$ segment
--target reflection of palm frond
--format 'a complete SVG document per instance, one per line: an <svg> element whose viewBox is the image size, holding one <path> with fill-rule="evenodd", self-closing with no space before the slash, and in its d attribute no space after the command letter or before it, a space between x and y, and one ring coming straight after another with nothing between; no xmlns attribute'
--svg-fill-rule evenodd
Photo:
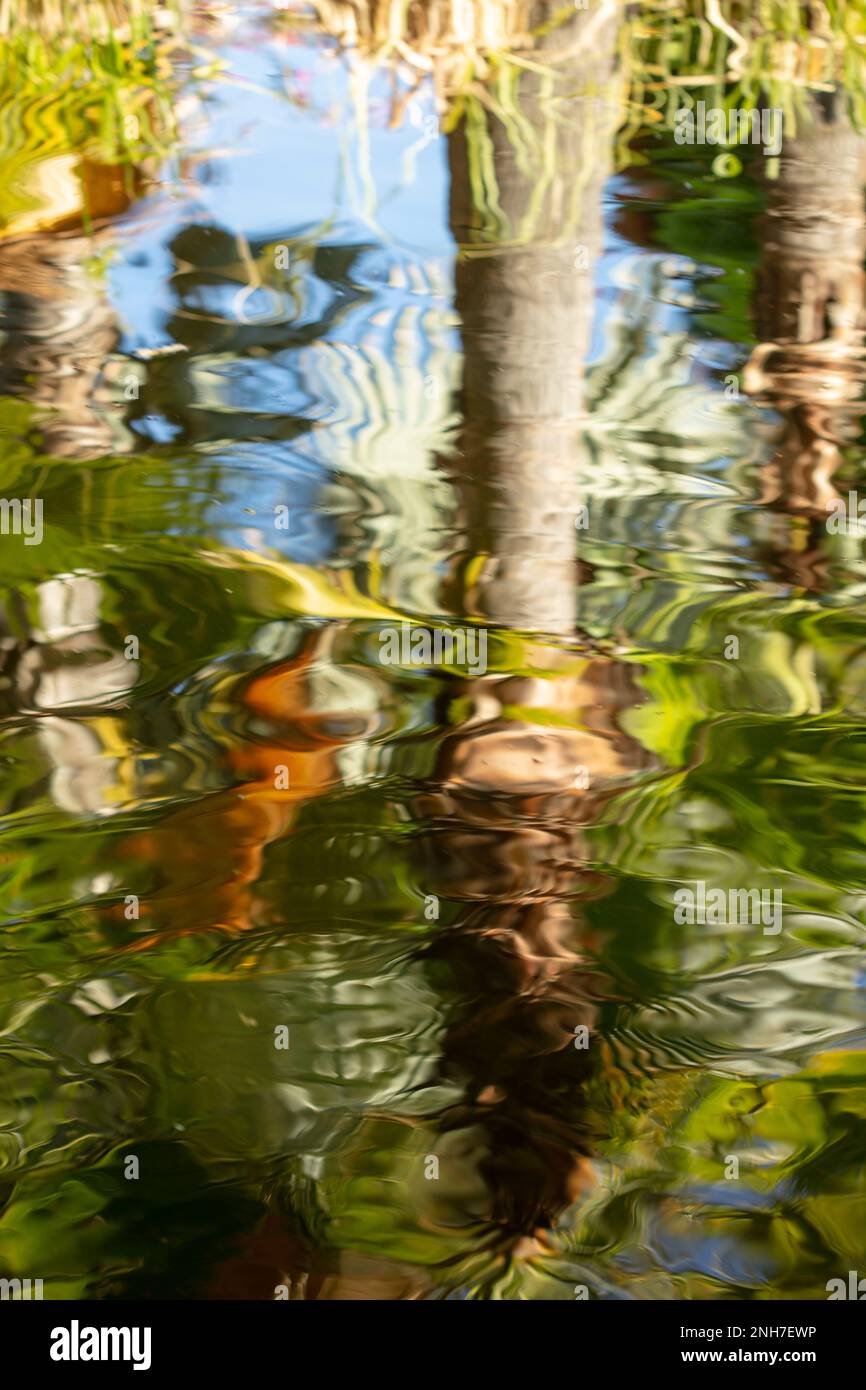
<svg viewBox="0 0 866 1390"><path fill-rule="evenodd" d="M350 539L344 551L352 563L367 559L386 570L380 597L386 602L427 612L436 607L432 590L438 556L430 547L430 536L445 535L445 521L453 505L452 493L435 460L452 449L457 420L450 403L459 381L459 357L451 340L449 318L439 307L403 306L383 311L365 330L359 342L323 340L299 354L300 377L311 398L327 405L313 439L314 456L330 468L333 478L324 491L329 512L339 518Z"/></svg>
<svg viewBox="0 0 866 1390"><path fill-rule="evenodd" d="M686 493L707 492L707 487L684 472L723 456L737 456L748 452L742 408L707 385L694 381L694 341L686 331L672 331L660 321L672 299L666 283L669 274L662 258L641 256L632 260L626 274L639 273L641 279L628 285L617 308L606 318L604 351L588 372L587 389L589 416L587 431L590 463L584 489L591 494L634 496L636 488L652 492L670 489L674 484ZM682 469L683 477L671 478L671 471Z"/></svg>

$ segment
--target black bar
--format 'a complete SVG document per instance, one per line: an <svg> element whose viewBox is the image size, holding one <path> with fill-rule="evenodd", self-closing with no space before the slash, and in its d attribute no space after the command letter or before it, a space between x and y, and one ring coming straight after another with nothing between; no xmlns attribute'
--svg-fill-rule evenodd
<svg viewBox="0 0 866 1390"><path fill-rule="evenodd" d="M676 1370L698 1378L710 1368L755 1370L770 1376L796 1368L825 1378L830 1371L856 1366L863 1345L864 1312L849 1301L752 1301L662 1302L645 1300L557 1301L505 1314L501 1306L464 1315L401 1305L304 1303L300 1300L264 1302L43 1302L19 1300L0 1302L0 1325L6 1352L25 1352L27 1368L58 1381L119 1375L214 1374L222 1385L231 1375L260 1378L314 1361L331 1380L342 1363L357 1375L366 1360L371 1373L381 1356L390 1362L402 1336L435 1337L427 1346L431 1371L457 1349L455 1344L438 1340L441 1332L462 1334L460 1344L480 1333L479 1352L487 1372L500 1355L505 1366L524 1336L542 1332L546 1341L523 1344L523 1353L533 1356L560 1337L560 1373L573 1357L572 1371L607 1364L618 1380L628 1370L662 1376ZM107 1359L83 1359L94 1350ZM404 1362L405 1373L413 1376L412 1361ZM488 1335L492 1328L501 1333L493 1342ZM53 1359L59 1352L79 1359ZM103 1338L101 1329L117 1329ZM127 1359L111 1359L115 1350ZM425 1344L415 1342L416 1356Z"/></svg>

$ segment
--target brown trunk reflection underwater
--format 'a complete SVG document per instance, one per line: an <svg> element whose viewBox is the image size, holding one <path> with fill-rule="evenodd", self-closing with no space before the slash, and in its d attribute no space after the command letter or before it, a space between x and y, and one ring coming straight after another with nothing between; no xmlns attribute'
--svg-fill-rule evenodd
<svg viewBox="0 0 866 1390"><path fill-rule="evenodd" d="M595 820L612 790L648 765L645 751L620 727L620 715L639 698L630 672L614 660L590 653L576 660L578 470L584 414L583 385L592 327L593 273L602 238L601 195L612 164L612 133L619 115L614 98L616 19L594 28L592 43L579 51L586 15L550 35L535 57L556 75L520 74L519 101L539 162L527 162L500 122L493 122L486 209L478 205L476 132L467 120L450 138L452 228L460 246L456 296L464 346L463 429L460 456L453 464L469 555L486 557L464 600L472 614L495 627L538 634L535 657L549 675L487 675L460 686L475 714L444 741L430 788L418 800L418 814L431 827L424 838L422 879L426 890L462 904L457 919L430 944L426 958L464 1000L445 1036L441 1076L464 1089L464 1101L441 1116L443 1189L462 1164L476 1164L485 1198L466 1207L444 1200L449 1222L474 1227L495 1265L542 1252L554 1222L592 1181L581 1089L593 1068L593 979L583 965L583 926L576 902L605 891L605 876L588 871L581 827Z"/></svg>

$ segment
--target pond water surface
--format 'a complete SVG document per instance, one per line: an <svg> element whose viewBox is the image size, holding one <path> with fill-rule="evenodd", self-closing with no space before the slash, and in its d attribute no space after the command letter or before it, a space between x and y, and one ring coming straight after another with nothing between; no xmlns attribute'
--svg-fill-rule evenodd
<svg viewBox="0 0 866 1390"><path fill-rule="evenodd" d="M826 526L827 504L857 488L862 461L863 139L847 128L817 160L843 197L794 197L814 149L793 143L769 171L759 150L729 179L712 172L715 151L644 140L632 164L616 158L602 51L553 91L527 71L510 131L479 103L449 129L430 80L386 62L371 66L260 8L198 25L195 55L176 58L175 143L129 178L105 215L0 241L4 341L0 405L3 496L42 500L42 543L2 536L0 910L0 1265L4 1274L44 1278L46 1298L445 1298L815 1298L864 1260L866 664L862 537ZM16 187L47 200L57 113L48 97L33 111L12 107ZM386 658L392 632L474 636L477 660ZM792 289L808 275L839 310L792 334ZM725 893L725 911L691 922L675 894L702 884ZM782 911L761 918L728 894L764 892Z"/></svg>

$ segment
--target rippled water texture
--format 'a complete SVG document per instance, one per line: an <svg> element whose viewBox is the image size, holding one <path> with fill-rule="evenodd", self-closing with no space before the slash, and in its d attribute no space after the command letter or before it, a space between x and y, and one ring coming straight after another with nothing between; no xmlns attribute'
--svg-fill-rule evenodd
<svg viewBox="0 0 866 1390"><path fill-rule="evenodd" d="M628 168L616 156L616 25L551 77L529 65L440 122L433 79L407 62L366 63L285 16L227 6L193 19L193 40L172 55L172 122L157 153L117 168L69 144L81 115L71 94L4 95L0 284L5 306L0 412L3 497L43 501L42 544L0 536L0 913L0 1273L44 1278L46 1297L263 1298L542 1298L824 1298L826 1281L864 1266L864 943L866 728L863 539L827 531L826 504L856 488L861 474L866 142L843 116L789 140L773 170L752 150L739 177L715 177L712 151L659 138ZM692 884L782 893L782 925L678 922L675 893ZM383 635L404 622L487 634L486 663L385 661Z"/></svg>

